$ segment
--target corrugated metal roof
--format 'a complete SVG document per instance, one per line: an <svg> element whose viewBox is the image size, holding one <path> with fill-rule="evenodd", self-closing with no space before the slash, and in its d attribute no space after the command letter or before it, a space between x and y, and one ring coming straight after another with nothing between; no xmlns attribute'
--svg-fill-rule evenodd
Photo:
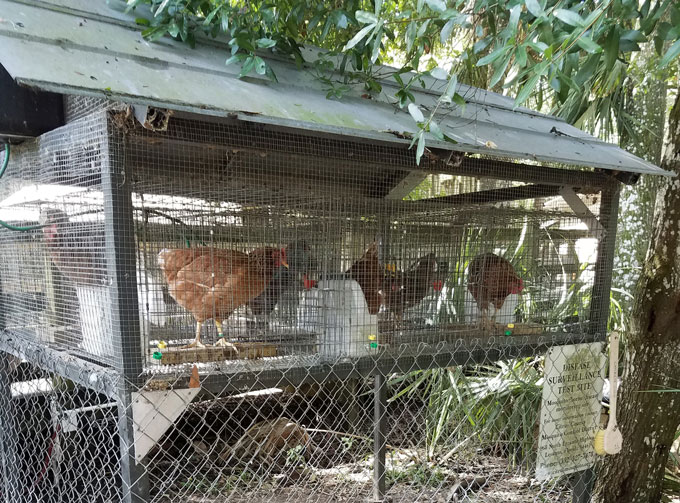
<svg viewBox="0 0 680 503"><path fill-rule="evenodd" d="M90 0L45 0L30 3L17 0L0 0L0 47L0 62L19 83L57 92L107 97L124 102L146 104L216 116L237 115L240 119L392 142L405 142L393 133L413 133L418 129L408 113L389 101L397 87L385 81L382 93L374 99L361 98L361 89L353 90L340 100L328 100L323 84L310 72L286 61L273 58L268 59L278 78L278 84L257 76L237 79L239 67L224 65L229 49L219 41L205 40L193 49L167 38L155 43L144 41L134 21L135 16ZM671 174L613 145L597 139L558 119L521 108L513 109L513 100L497 94L461 85L458 92L469 102L464 108L442 109L437 119L444 132L459 143L440 142L428 137L430 147L487 154L498 156L650 174ZM419 106L432 109L446 82L428 77L425 88L414 91ZM123 2L108 0L109 4L125 6Z"/></svg>

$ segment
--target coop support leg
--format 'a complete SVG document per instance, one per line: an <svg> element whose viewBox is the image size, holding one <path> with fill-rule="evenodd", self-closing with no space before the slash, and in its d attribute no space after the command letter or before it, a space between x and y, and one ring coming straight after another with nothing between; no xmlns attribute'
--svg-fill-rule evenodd
<svg viewBox="0 0 680 503"><path fill-rule="evenodd" d="M17 435L12 415L13 407L11 391L11 384L9 370L9 354L2 352L0 355L0 457L2 469L2 495L4 503L12 503L21 501L22 496L21 492L17 486L18 478L16 477L18 464L14 452Z"/></svg>
<svg viewBox="0 0 680 503"><path fill-rule="evenodd" d="M134 436L133 417L130 394L124 395L118 403L118 425L120 448L121 455L120 460L120 467L122 487L121 501L125 503L142 503L148 501L149 489L148 476L144 464L136 461L134 450Z"/></svg>
<svg viewBox="0 0 680 503"><path fill-rule="evenodd" d="M386 412L387 404L385 378L383 374L377 373L374 378L374 465L373 488L373 502L380 503L385 501L386 483Z"/></svg>
<svg viewBox="0 0 680 503"><path fill-rule="evenodd" d="M114 350L114 365L121 378L118 385L118 426L120 449L121 500L125 503L141 503L149 500L148 476L143 465L135 460L133 417L131 402L132 392L140 388L148 345L148 341L143 342L139 320L139 311L136 276L136 248L132 201L131 172L125 164L125 135L107 115L107 135L102 144L103 159L101 174L101 182L104 199L106 264L111 292L111 334L101 334L112 338Z"/></svg>
<svg viewBox="0 0 680 503"><path fill-rule="evenodd" d="M615 249L616 233L620 187L617 185L604 188L601 193L601 199L599 220L604 232L601 231L596 263L589 317L588 334L596 340L605 341L609 316L610 294L612 279L612 272ZM576 474L573 481L572 503L589 503L592 499L592 490L595 480L595 472L591 468Z"/></svg>

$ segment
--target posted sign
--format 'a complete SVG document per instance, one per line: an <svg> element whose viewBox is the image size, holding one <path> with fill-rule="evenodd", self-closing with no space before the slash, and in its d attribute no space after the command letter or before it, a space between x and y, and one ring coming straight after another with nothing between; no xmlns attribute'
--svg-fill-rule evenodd
<svg viewBox="0 0 680 503"><path fill-rule="evenodd" d="M546 354L536 473L536 479L543 480L554 478L589 468L593 463L596 456L593 449L593 439L600 426L601 397L604 380L605 358L602 352L602 343L593 343L552 347Z"/></svg>

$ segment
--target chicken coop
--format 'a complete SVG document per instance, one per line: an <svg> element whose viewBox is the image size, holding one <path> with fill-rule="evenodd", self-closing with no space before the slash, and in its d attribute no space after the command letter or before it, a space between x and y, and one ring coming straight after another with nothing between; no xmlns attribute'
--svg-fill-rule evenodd
<svg viewBox="0 0 680 503"><path fill-rule="evenodd" d="M587 501L586 479L565 477L536 482L533 476L542 355L551 348L602 341L606 338L619 191L643 174L665 174L662 170L549 116L514 106L511 98L460 85L466 107L448 107L438 120L452 143L429 137L424 157L417 164L409 137L418 130L410 117L381 94L368 98L353 90L340 100L327 100L324 85L285 60L268 60L278 77L277 84L258 78L237 79L238 69L223 65L225 50L220 41L200 41L194 50L168 39L152 45L141 38L133 16L111 5L49 0L36 5L0 0L0 8L10 23L0 23L1 64L13 79L6 84L60 97L64 113L40 136L0 129L6 139L0 183L0 350L1 492L6 501L365 501L507 501L512 490L526 501ZM464 435L487 396L504 404L500 416L488 420L489 439ZM495 369L533 389L526 417L512 416L520 407L512 388L486 377ZM432 106L446 83L426 76L415 100L424 110ZM475 407L443 414L435 405L475 395Z"/></svg>

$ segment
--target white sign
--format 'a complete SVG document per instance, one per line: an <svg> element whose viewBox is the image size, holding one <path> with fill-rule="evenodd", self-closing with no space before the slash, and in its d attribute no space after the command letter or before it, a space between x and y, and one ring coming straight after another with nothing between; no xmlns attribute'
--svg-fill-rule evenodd
<svg viewBox="0 0 680 503"><path fill-rule="evenodd" d="M592 343L566 346L557 346L550 349L546 356L540 423L536 476L537 480L545 480L584 470L592 466L596 456L593 449L593 439L600 426L601 400L604 381L605 358L602 352L602 343Z"/></svg>

